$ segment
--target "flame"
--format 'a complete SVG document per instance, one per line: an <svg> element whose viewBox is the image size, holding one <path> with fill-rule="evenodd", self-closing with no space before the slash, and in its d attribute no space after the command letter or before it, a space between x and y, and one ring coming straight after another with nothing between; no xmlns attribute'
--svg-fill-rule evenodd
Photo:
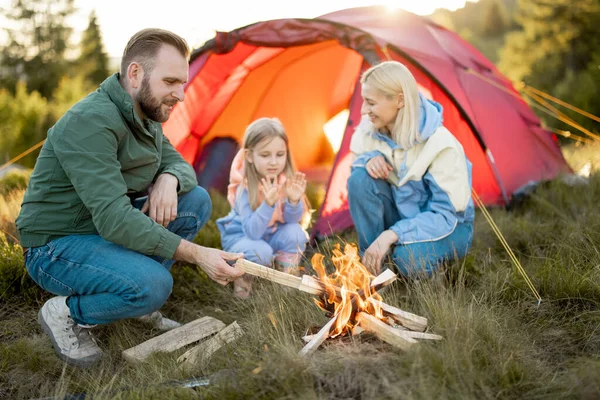
<svg viewBox="0 0 600 400"><path fill-rule="evenodd" d="M335 272L328 276L324 263L325 257L318 253L313 256L311 262L314 269L325 288L325 295L320 299L314 299L317 305L332 315L338 316L330 335L332 337L348 333L357 324L353 317L359 312L366 312L383 320L383 315L380 308L367 301L370 297L378 300L382 299L371 287L371 281L375 278L361 262L357 246L346 242L343 254L338 243L333 250L331 260L335 267Z"/></svg>

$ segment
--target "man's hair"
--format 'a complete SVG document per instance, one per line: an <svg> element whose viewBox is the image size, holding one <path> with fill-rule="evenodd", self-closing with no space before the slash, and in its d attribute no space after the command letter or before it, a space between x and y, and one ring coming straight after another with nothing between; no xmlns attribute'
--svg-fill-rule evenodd
<svg viewBox="0 0 600 400"><path fill-rule="evenodd" d="M189 55L189 48L187 42L181 37L169 31L156 28L149 28L140 31L133 35L128 42L124 50L122 58L120 71L121 77L125 77L127 73L127 68L132 62L136 62L140 64L146 73L151 72L154 66L154 59L160 48L165 44L173 46L179 51L181 55L187 59Z"/></svg>

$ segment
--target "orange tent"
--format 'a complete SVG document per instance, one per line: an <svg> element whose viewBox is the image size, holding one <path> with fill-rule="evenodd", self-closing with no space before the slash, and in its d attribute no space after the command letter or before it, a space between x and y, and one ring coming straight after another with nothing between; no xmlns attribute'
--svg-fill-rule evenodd
<svg viewBox="0 0 600 400"><path fill-rule="evenodd" d="M392 59L402 61L415 76L421 92L444 106L444 125L459 139L473 165L473 186L487 204L508 204L515 193L532 182L553 178L560 172L569 170L554 135L540 127L540 121L508 81L488 59L454 33L426 19L407 12L390 12L386 7L367 7L339 11L316 19L288 19L260 22L225 33L221 32L192 54L185 101L177 106L164 126L165 134L188 161L197 166L203 151L217 138L228 137L239 143L247 124L259 117L279 117L289 134L291 152L297 167L312 176L329 178L326 197L312 234L322 236L353 225L347 207L346 181L349 175L350 154L348 148L353 130L360 118L360 72L381 60ZM228 170L231 153L213 154L212 161L202 167L207 174L213 169Z"/></svg>

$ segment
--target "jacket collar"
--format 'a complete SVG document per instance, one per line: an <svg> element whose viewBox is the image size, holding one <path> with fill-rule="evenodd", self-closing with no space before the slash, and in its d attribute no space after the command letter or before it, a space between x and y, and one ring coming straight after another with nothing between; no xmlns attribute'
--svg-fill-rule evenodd
<svg viewBox="0 0 600 400"><path fill-rule="evenodd" d="M136 112L132 98L128 92L122 87L119 81L119 73L115 73L100 84L100 88L105 91L111 100L117 107L130 126L146 134L150 134L148 127L152 126L159 123L146 118L143 121Z"/></svg>

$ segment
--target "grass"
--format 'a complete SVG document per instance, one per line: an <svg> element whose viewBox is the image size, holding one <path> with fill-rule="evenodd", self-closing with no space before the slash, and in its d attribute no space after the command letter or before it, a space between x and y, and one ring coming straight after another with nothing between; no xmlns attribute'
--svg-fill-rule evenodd
<svg viewBox="0 0 600 400"><path fill-rule="evenodd" d="M54 354L53 349L36 324L36 311L51 296L36 288L25 272L19 246L6 234L0 246L0 398L22 399L82 393L98 399L194 399L198 398L363 399L405 398L410 399L453 398L468 399L529 398L596 399L600 394L600 215L600 174L593 169L588 185L570 186L560 180L543 184L513 210L493 209L489 211L544 300L539 305L480 212L477 216L473 248L466 258L452 263L429 280L396 283L383 294L385 301L430 319L430 330L445 337L442 342L422 342L406 353L368 337L347 338L326 344L310 357L297 356L306 329L322 325L326 320L307 294L287 292L265 281L255 281L254 296L246 302L231 297L231 289L214 284L194 266L178 264L173 268L174 290L162 312L185 323L208 314L227 323L237 321L247 333L233 345L220 348L207 363L186 371L177 367L176 358L185 350L153 356L148 362L134 367L123 360L120 352L158 334L133 321L123 321L94 329L106 354L100 365L88 370L66 367ZM16 187L0 196L0 228L14 236L14 222L23 189ZM203 245L220 245L214 220L229 211L225 199L213 193L213 217L195 240ZM584 158L598 154L598 146L564 150L571 165L586 165ZM328 254L333 243L356 240L354 232L346 232L310 250ZM180 385L192 377L210 377L210 385L192 389ZM318 189L311 194L323 197Z"/></svg>

